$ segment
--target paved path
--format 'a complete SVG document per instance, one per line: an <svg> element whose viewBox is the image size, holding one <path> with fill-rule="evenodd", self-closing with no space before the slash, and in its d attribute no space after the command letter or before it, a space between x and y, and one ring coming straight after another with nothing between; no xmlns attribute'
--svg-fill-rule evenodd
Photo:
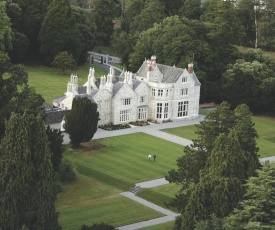
<svg viewBox="0 0 275 230"><path fill-rule="evenodd" d="M117 228L120 230L132 230L150 226L167 222L175 220L175 219L178 214L171 211L163 208L152 203L139 197L138 197L134 194L130 192L122 192L124 193L119 193L122 195L137 202L157 211L160 212L166 216L158 218L132 224L124 226Z"/></svg>
<svg viewBox="0 0 275 230"><path fill-rule="evenodd" d="M170 122L159 124L152 124L147 126L143 126L137 127L118 130L109 131L101 129L98 128L98 129L93 138L93 139L97 139L116 136L134 133L141 132L142 132L173 142L182 145L188 145L192 143L190 140L183 138L170 134L160 131L161 129L172 128L197 124L204 119L204 115L199 115L199 117L195 119L191 120L185 120ZM69 144L70 140L68 134L64 133L63 142L63 144Z"/></svg>
<svg viewBox="0 0 275 230"><path fill-rule="evenodd" d="M185 126L197 124L204 119L204 115L200 115L197 119L189 120L177 121L159 124L150 124L152 125L138 127L119 130L109 131L98 129L93 138L93 139L97 139L128 134L140 132L143 132L148 134L154 136L176 143L184 146L193 143L190 140L160 131L162 130L160 129L173 128ZM120 227L117 228L120 230L133 230L142 228L167 222L175 220L177 214L169 210L163 208L141 198L137 197L134 193L128 192L124 192L120 194L141 204L151 208L164 214L166 216L162 217L153 219L132 224ZM137 183L136 186L139 186L143 188L150 188L170 183L164 179L166 178L161 178L155 180ZM275 156L270 157L262 158L261 157L260 161L275 161ZM69 139L68 134L64 133L63 144L69 144Z"/></svg>

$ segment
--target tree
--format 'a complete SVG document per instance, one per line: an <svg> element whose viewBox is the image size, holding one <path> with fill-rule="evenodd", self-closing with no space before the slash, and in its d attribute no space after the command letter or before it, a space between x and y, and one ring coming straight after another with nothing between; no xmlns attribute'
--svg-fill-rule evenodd
<svg viewBox="0 0 275 230"><path fill-rule="evenodd" d="M16 37L24 37L24 41L20 42L19 38L14 41L16 46L20 48L20 55L27 48L27 55L23 56L24 60L28 59L35 60L41 59L39 52L40 48L40 44L38 40L38 37L42 22L47 12L48 7L52 0L13 0L12 2L17 4L21 7L22 14L20 18L16 18L15 20L20 21L20 28L16 29L18 34L19 33L21 34ZM22 56L17 57L14 49L13 54L16 58L21 60ZM25 45L28 45L26 48Z"/></svg>
<svg viewBox="0 0 275 230"><path fill-rule="evenodd" d="M100 45L108 45L110 42L110 40L114 30L114 25L113 20L115 15L114 14L114 8L116 8L116 4L114 0L96 0L94 1L95 5L95 13L94 17L95 19L95 23L97 27L96 35L96 39Z"/></svg>
<svg viewBox="0 0 275 230"><path fill-rule="evenodd" d="M61 69L62 76L63 74L64 76L66 69L70 69L71 71L76 69L77 67L77 65L74 59L73 60L73 56L66 51L62 51L64 52L59 52L55 57L53 63L52 61L52 65L56 67Z"/></svg>
<svg viewBox="0 0 275 230"><path fill-rule="evenodd" d="M49 7L46 15L43 21L39 34L39 40L41 44L40 51L44 58L46 64L51 64L54 58L59 52L66 51L71 54L77 63L79 57L80 51L80 47L79 30L77 26L75 17L74 16L70 5L69 0L53 0Z"/></svg>
<svg viewBox="0 0 275 230"><path fill-rule="evenodd" d="M220 219L228 215L242 198L243 192L243 185L246 179L255 175L255 170L260 167L255 139L257 135L252 122L250 113L247 106L243 105L238 106L234 111L231 111L229 103L224 102L219 105L217 109L206 116L205 120L198 125L196 133L199 137L194 140L192 145L184 148L185 155L180 158L177 163L179 169L169 171L166 178L171 182L181 184L181 189L169 205L176 208L181 214L181 218L176 223L176 228L190 229L194 229L197 222L202 221L207 221L213 213Z"/></svg>
<svg viewBox="0 0 275 230"><path fill-rule="evenodd" d="M62 158L62 154L64 151L63 140L63 136L61 131L56 129L51 129L50 126L47 126L46 133L48 137L49 142L49 146L51 153L51 160L53 168L54 171L57 172L59 171L59 167L61 163Z"/></svg>
<svg viewBox="0 0 275 230"><path fill-rule="evenodd" d="M256 229L274 229L275 223L274 217L275 215L275 164L273 163L267 162L263 165L262 169L257 171L258 176L249 178L246 185L246 192L244 198L233 212L229 217L225 219L225 229L231 230Z"/></svg>
<svg viewBox="0 0 275 230"><path fill-rule="evenodd" d="M86 142L92 139L93 136L97 129L98 120L99 118L99 114L97 111L97 105L96 103L92 103L88 98L84 97L85 98L74 98L71 111L65 118L65 127L64 125L65 131L69 134L71 141L71 143L73 148L77 148L79 147L81 142Z"/></svg>
<svg viewBox="0 0 275 230"><path fill-rule="evenodd" d="M79 7L72 7L73 13L75 15L77 26L79 31L80 47L80 52L79 56L78 63L82 63L86 62L87 58L87 52L92 50L94 48L96 41L95 39L96 35L96 24L95 26L93 15L91 10L84 9Z"/></svg>
<svg viewBox="0 0 275 230"><path fill-rule="evenodd" d="M0 25L1 30L0 33L0 52L5 52L11 49L12 45L12 33L10 21L9 17L7 16L6 7L6 2L2 1L0 3L0 14L1 18Z"/></svg>
<svg viewBox="0 0 275 230"><path fill-rule="evenodd" d="M48 144L48 139L45 130L43 120L41 116L36 117L25 113L21 115L13 113L10 119L6 123L6 131L0 145L0 229L20 229L24 226L30 229L60 229L57 220L57 214L55 210L56 191L53 176L53 170L51 162L51 156Z"/></svg>
<svg viewBox="0 0 275 230"><path fill-rule="evenodd" d="M201 0L185 0L183 5L180 10L180 15L181 15L187 18L192 19L199 20L201 13Z"/></svg>

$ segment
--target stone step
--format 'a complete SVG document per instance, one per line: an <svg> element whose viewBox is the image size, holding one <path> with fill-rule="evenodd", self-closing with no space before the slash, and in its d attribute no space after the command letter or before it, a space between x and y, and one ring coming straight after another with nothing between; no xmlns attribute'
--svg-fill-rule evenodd
<svg viewBox="0 0 275 230"><path fill-rule="evenodd" d="M141 189L142 191L142 187L138 186L133 187L131 190L130 188L130 192L135 193L133 194L137 194Z"/></svg>

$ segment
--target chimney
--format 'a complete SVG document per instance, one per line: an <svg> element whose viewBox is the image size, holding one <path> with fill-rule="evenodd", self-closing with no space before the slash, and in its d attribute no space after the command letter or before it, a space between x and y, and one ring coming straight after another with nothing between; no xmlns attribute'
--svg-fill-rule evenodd
<svg viewBox="0 0 275 230"><path fill-rule="evenodd" d="M188 66L188 71L190 74L193 73L193 63L189 63Z"/></svg>

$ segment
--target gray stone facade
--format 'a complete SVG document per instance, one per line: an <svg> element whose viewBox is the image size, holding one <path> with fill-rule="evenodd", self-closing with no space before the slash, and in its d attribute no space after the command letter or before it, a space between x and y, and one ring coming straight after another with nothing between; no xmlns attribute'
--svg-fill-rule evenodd
<svg viewBox="0 0 275 230"><path fill-rule="evenodd" d="M169 66L156 63L156 57L152 55L151 59L144 61L139 70L135 74L123 71L120 76L114 76L114 68L110 67L109 75L100 77L100 84L95 77L95 73L94 69L90 68L87 82L82 86L78 87L78 80L76 75L72 75L67 86L67 90L64 96L53 100L53 105L64 110L70 110L72 106L72 102L75 97L87 97L94 102L98 104L98 110L100 114L100 118L99 125L111 123L116 124L122 124L140 120L144 121L149 120L155 121L160 123L164 121L183 119L192 119L198 117L199 110L200 88L200 83L194 72L192 63L189 64L187 69L178 68L174 66Z"/></svg>

